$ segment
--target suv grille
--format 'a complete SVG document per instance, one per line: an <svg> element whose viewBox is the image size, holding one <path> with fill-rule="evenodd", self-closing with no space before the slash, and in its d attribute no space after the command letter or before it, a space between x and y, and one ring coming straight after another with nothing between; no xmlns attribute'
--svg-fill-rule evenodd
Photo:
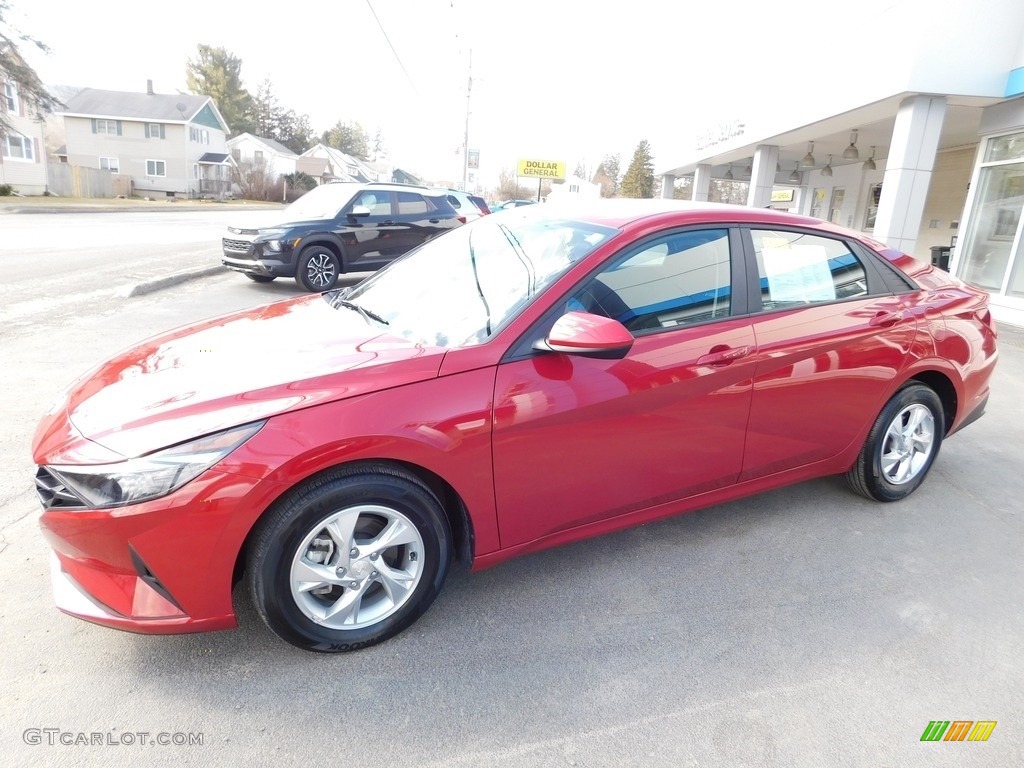
<svg viewBox="0 0 1024 768"><path fill-rule="evenodd" d="M223 238L223 246L225 250L245 253L249 251L251 244L250 242L243 240L238 240Z"/></svg>
<svg viewBox="0 0 1024 768"><path fill-rule="evenodd" d="M63 509L82 509L87 508L81 499L68 490L66 486L44 466L39 466L35 477L36 491L44 511L54 508Z"/></svg>

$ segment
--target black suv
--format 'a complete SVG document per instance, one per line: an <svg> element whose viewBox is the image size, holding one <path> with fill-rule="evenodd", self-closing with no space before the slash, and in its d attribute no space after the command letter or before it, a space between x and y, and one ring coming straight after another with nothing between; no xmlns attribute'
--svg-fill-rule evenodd
<svg viewBox="0 0 1024 768"><path fill-rule="evenodd" d="M448 202L444 191L403 184L338 182L322 185L312 190L287 207L278 218L280 223L258 228L228 227L228 233L223 239L223 266L241 272L256 282L268 282L278 277L293 277L307 291L324 291L335 287L340 273L376 270L429 239L466 222Z"/></svg>

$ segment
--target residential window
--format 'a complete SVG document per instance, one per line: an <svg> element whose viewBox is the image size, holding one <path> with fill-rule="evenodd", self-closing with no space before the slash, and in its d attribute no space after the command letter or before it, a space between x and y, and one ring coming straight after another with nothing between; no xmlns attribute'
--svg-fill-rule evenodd
<svg viewBox="0 0 1024 768"><path fill-rule="evenodd" d="M193 164L193 178L197 181L200 177L200 169L199 164Z"/></svg>
<svg viewBox="0 0 1024 768"><path fill-rule="evenodd" d="M13 113L18 113L20 110L19 97L16 83L11 82L4 83L4 105L7 111Z"/></svg>
<svg viewBox="0 0 1024 768"><path fill-rule="evenodd" d="M194 126L190 126L189 133L191 141L196 143L209 144L209 133L207 130L198 128Z"/></svg>
<svg viewBox="0 0 1024 768"><path fill-rule="evenodd" d="M853 298L863 298L869 294L865 267L842 241L794 231L771 231L753 229L751 233L760 279L762 304L764 310L775 310Z"/></svg>
<svg viewBox="0 0 1024 768"><path fill-rule="evenodd" d="M165 161L159 160L146 160L146 175L153 177L162 177L166 176L166 170Z"/></svg>
<svg viewBox="0 0 1024 768"><path fill-rule="evenodd" d="M115 120L97 119L94 122L94 132L98 134L118 135L122 134L119 128L119 121Z"/></svg>
<svg viewBox="0 0 1024 768"><path fill-rule="evenodd" d="M33 161L35 160L34 147L32 139L23 135L10 132L4 138L2 146L2 153L5 158Z"/></svg>
<svg viewBox="0 0 1024 768"><path fill-rule="evenodd" d="M566 304L566 309L585 311L616 319L635 334L661 331L729 316L731 309L731 273L729 237L726 228L672 233L628 252L583 286ZM595 246L595 236L578 231L562 246L564 257L571 263Z"/></svg>
<svg viewBox="0 0 1024 768"><path fill-rule="evenodd" d="M104 170L108 170L114 173L119 173L119 158L115 157L99 157L99 167Z"/></svg>
<svg viewBox="0 0 1024 768"><path fill-rule="evenodd" d="M147 123L145 126L145 134L146 138L165 139L165 130L163 124L155 123Z"/></svg>
<svg viewBox="0 0 1024 768"><path fill-rule="evenodd" d="M232 148L231 151L231 155L235 162L241 162L241 151L237 148Z"/></svg>
<svg viewBox="0 0 1024 768"><path fill-rule="evenodd" d="M254 153L254 161L259 162L263 160L263 152L259 150L255 150Z"/></svg>

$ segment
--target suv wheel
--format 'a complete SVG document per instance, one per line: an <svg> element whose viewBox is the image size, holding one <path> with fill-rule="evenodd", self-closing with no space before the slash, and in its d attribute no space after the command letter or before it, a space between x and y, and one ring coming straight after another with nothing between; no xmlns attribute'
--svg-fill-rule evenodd
<svg viewBox="0 0 1024 768"><path fill-rule="evenodd" d="M322 292L334 288L338 280L340 272L340 264L338 259L332 251L322 246L313 245L303 250L300 257L295 279L305 290L312 292Z"/></svg>

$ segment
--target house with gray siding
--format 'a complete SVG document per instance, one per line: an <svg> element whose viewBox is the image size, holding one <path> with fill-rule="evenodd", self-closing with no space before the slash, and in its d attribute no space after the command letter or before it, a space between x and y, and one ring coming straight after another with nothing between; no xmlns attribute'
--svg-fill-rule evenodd
<svg viewBox="0 0 1024 768"><path fill-rule="evenodd" d="M134 194L153 197L221 198L230 190L231 162L226 142L229 129L211 97L191 94L158 94L153 91L152 81L148 81L146 93L114 91L84 88L68 100L62 114L64 120L67 160L70 164L106 170L131 177Z"/></svg>
<svg viewBox="0 0 1024 768"><path fill-rule="evenodd" d="M21 91L18 84L0 69L0 185L9 185L18 193L26 195L42 195L47 189L47 169L42 117L38 112L37 105L31 102Z"/></svg>

